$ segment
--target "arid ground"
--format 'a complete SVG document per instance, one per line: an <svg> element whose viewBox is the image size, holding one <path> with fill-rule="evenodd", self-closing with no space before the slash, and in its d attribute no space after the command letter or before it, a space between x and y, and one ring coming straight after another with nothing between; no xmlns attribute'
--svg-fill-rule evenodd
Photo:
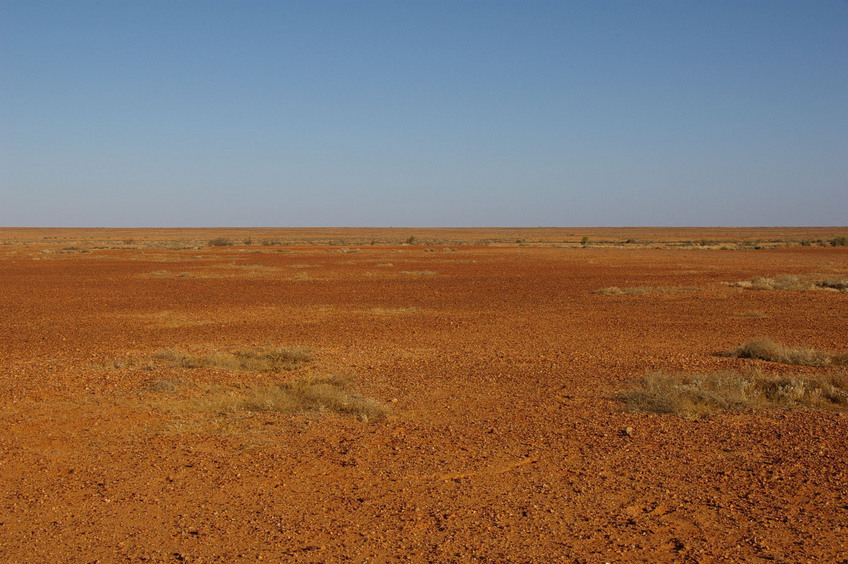
<svg viewBox="0 0 848 564"><path fill-rule="evenodd" d="M756 337L843 356L848 350L848 293L837 284L848 277L848 248L829 243L848 234L848 228L788 229L534 229L140 230L0 229L0 562L385 562L848 562L848 411L838 405L731 405L701 417L633 410L622 398L652 372L696 375L719 371L753 372L772 377L839 378L846 369L836 365L802 366L726 355ZM341 407L307 405L277 410L262 394L291 382L336 377L346 382ZM302 352L303 359L278 369L213 362L275 347ZM345 410L360 401L373 411Z"/></svg>

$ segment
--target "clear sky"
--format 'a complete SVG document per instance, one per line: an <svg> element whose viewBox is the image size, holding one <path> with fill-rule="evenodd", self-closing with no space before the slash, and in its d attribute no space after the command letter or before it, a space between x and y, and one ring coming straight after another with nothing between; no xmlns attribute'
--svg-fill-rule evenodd
<svg viewBox="0 0 848 564"><path fill-rule="evenodd" d="M428 1L176 1L0 0L0 226L682 226L848 225L848 2L842 1Z"/></svg>

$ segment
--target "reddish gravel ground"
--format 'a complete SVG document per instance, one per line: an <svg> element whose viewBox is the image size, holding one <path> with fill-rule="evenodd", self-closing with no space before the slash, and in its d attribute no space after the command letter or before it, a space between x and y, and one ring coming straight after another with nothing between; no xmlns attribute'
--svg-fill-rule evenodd
<svg viewBox="0 0 848 564"><path fill-rule="evenodd" d="M835 291L759 291L726 285L756 276L790 274L848 278L848 248L785 244L791 238L828 239L843 230L268 230L240 231L0 230L0 488L0 562L336 562L340 561L537 562L848 562L848 412L810 409L732 412L694 421L674 416L628 412L615 396L653 370L692 372L757 367L770 373L819 371L718 355L758 336L839 353L848 351L848 294ZM288 377L225 372L208 368L106 368L113 362L147 358L165 347L229 349L270 344L305 347L316 352L306 371L351 376L358 391L390 406L386 419L367 422L336 414L217 413L186 408L161 382L241 383ZM592 292L609 286L689 288L664 294L604 295ZM237 237L237 245L212 247L196 244L216 236Z"/></svg>

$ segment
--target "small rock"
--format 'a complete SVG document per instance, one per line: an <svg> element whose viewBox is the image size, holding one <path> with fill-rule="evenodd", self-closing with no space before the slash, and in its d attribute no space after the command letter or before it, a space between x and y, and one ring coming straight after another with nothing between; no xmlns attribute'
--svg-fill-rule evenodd
<svg viewBox="0 0 848 564"><path fill-rule="evenodd" d="M634 428L631 426L629 426L624 429L623 433L627 436L629 437L633 437L634 435Z"/></svg>

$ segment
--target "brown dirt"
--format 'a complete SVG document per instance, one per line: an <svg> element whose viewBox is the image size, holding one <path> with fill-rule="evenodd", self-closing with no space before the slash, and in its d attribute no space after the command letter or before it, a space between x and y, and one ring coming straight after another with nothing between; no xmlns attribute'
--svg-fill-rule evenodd
<svg viewBox="0 0 848 564"><path fill-rule="evenodd" d="M793 238L828 239L846 229L796 230L552 230L16 230L0 230L0 551L1 562L123 562L385 561L580 562L848 561L848 412L816 410L776 410L721 414L697 421L626 411L614 396L652 370L701 371L759 367L770 372L821 370L718 355L765 335L787 345L844 353L848 347L848 294L835 291L756 291L725 283L783 274L848 276L848 248L783 246ZM370 423L336 414L212 413L188 409L161 382L220 383L266 381L274 375L225 373L211 368L104 368L115 360L147 357L164 348L241 348L271 345L311 348L316 357L305 370L353 377L359 392L391 406L389 417ZM740 243L741 237L782 242L776 249L727 250L674 246L691 239ZM694 287L695 291L613 296L593 292L610 287ZM201 243L217 236L239 237L235 246L208 247ZM579 248L583 235L599 241L606 232L607 247ZM615 249L629 235L646 243ZM400 245L411 235L425 245ZM281 244L258 244L263 238L277 238Z"/></svg>

